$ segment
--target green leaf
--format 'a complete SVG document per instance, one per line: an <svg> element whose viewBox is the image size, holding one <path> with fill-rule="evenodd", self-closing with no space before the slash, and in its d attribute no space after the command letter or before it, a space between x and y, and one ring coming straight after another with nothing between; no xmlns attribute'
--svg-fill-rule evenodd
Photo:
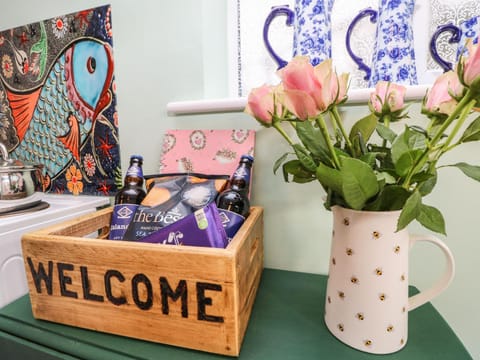
<svg viewBox="0 0 480 360"><path fill-rule="evenodd" d="M353 138L352 143L354 152L352 155L357 158L366 154L367 154L368 150L367 149L366 144L360 132L359 134Z"/></svg>
<svg viewBox="0 0 480 360"><path fill-rule="evenodd" d="M447 165L449 166L453 166L459 168L464 174L473 179L477 181L480 181L480 166L478 166L470 165L464 162L460 162L462 163L458 163L451 165Z"/></svg>
<svg viewBox="0 0 480 360"><path fill-rule="evenodd" d="M315 172L317 167L317 166L307 150L302 145L298 144L294 144L293 147L296 155L298 159L305 168L310 171Z"/></svg>
<svg viewBox="0 0 480 360"><path fill-rule="evenodd" d="M368 141L373 132L374 132L378 122L378 118L373 114L369 114L355 123L352 127L349 136L350 142L354 142L359 133L361 134L361 138L366 142Z"/></svg>
<svg viewBox="0 0 480 360"><path fill-rule="evenodd" d="M316 180L316 178L314 177L307 177L307 178L294 175L292 179L292 183L293 182L301 184L307 183Z"/></svg>
<svg viewBox="0 0 480 360"><path fill-rule="evenodd" d="M328 148L326 143L320 131L314 127L310 121L305 121L296 123L296 131L299 138L305 147L315 156L319 158L323 161L328 161L329 157Z"/></svg>
<svg viewBox="0 0 480 360"><path fill-rule="evenodd" d="M439 233L446 235L445 225L445 221L440 211L434 207L422 204L420 204L419 211L419 215L418 213L417 218L418 222L428 229L433 231Z"/></svg>
<svg viewBox="0 0 480 360"><path fill-rule="evenodd" d="M437 173L435 169L435 172L427 179L419 184L418 189L421 195L424 196L428 195L432 191L436 184L437 180Z"/></svg>
<svg viewBox="0 0 480 360"><path fill-rule="evenodd" d="M299 160L292 160L283 164L283 174L285 182L290 182L289 174L293 176L292 181L300 183L303 183L315 180L315 174L305 169Z"/></svg>
<svg viewBox="0 0 480 360"><path fill-rule="evenodd" d="M426 138L424 134L406 128L405 131L396 138L392 145L391 151L391 155L393 163L396 164L397 162L402 156L404 154L414 150L424 150L426 147Z"/></svg>
<svg viewBox="0 0 480 360"><path fill-rule="evenodd" d="M392 144L397 136L397 135L394 131L384 125L380 123L378 123L376 129L376 130L378 134L382 139L386 140Z"/></svg>
<svg viewBox="0 0 480 360"><path fill-rule="evenodd" d="M297 160L292 160L288 162L283 164L282 169L283 177L285 182L290 182L290 179L289 174L293 173L291 172L295 173L297 168L301 168L301 163Z"/></svg>
<svg viewBox="0 0 480 360"><path fill-rule="evenodd" d="M430 179L430 178L435 175L426 171L422 171L417 173L413 176L412 177L412 183L421 183L426 181Z"/></svg>
<svg viewBox="0 0 480 360"><path fill-rule="evenodd" d="M376 154L377 162L375 168L376 170L381 171L386 171L390 172L395 173L394 165L392 160L391 157L391 150L388 148L376 146L369 146L369 151Z"/></svg>
<svg viewBox="0 0 480 360"><path fill-rule="evenodd" d="M324 201L324 205L327 210L331 210L331 207L336 205L340 206L344 208L348 208L348 205L340 194L328 188L327 193L327 197L325 203Z"/></svg>
<svg viewBox="0 0 480 360"><path fill-rule="evenodd" d="M410 194L406 189L398 185L390 185L384 187L374 201L368 205L365 209L371 211L388 211L399 210L403 208Z"/></svg>
<svg viewBox="0 0 480 360"><path fill-rule="evenodd" d="M410 150L412 151L407 151L402 154L397 160L394 165L395 167L396 173L400 176L406 176L409 170L415 165L417 160L419 159L423 152L422 150Z"/></svg>
<svg viewBox="0 0 480 360"><path fill-rule="evenodd" d="M319 181L324 187L328 188L341 195L342 193L342 179L340 171L327 166L322 163L320 163L316 171L316 176Z"/></svg>
<svg viewBox="0 0 480 360"><path fill-rule="evenodd" d="M469 125L463 134L460 140L462 142L467 142L480 140L480 116L479 116Z"/></svg>
<svg viewBox="0 0 480 360"><path fill-rule="evenodd" d="M275 161L273 168L273 173L276 174L276 172L278 169L286 159L288 157L289 153L287 152L288 153L284 153L280 158Z"/></svg>
<svg viewBox="0 0 480 360"><path fill-rule="evenodd" d="M367 152L366 154L362 155L359 159L364 162L366 163L372 168L375 166L376 162L376 158L379 153L375 152Z"/></svg>
<svg viewBox="0 0 480 360"><path fill-rule="evenodd" d="M411 222L416 219L419 214L420 210L421 200L421 196L417 189L408 197L402 210L397 224L397 231L401 230L407 226Z"/></svg>
<svg viewBox="0 0 480 360"><path fill-rule="evenodd" d="M342 179L342 193L345 200L351 208L358 210L362 209L366 202L372 197L378 193L379 187L376 176L370 166L360 160L352 158L341 158L341 167L340 171Z"/></svg>
<svg viewBox="0 0 480 360"><path fill-rule="evenodd" d="M414 125L410 125L412 126L408 126L409 130L422 134L424 137L428 137L428 131L422 127L420 126Z"/></svg>
<svg viewBox="0 0 480 360"><path fill-rule="evenodd" d="M339 157L350 157L350 155L348 153L337 147L334 147L334 150L338 158ZM327 163L332 163L332 161L327 161L329 162L324 162Z"/></svg>
<svg viewBox="0 0 480 360"><path fill-rule="evenodd" d="M395 178L390 173L386 172L378 172L376 173L377 181L382 181L387 184L394 184L397 182Z"/></svg>
<svg viewBox="0 0 480 360"><path fill-rule="evenodd" d="M370 114L356 122L351 129L349 136L349 138L353 146L354 157L359 157L367 153L367 145L368 141L375 129L378 121L378 119L374 114Z"/></svg>

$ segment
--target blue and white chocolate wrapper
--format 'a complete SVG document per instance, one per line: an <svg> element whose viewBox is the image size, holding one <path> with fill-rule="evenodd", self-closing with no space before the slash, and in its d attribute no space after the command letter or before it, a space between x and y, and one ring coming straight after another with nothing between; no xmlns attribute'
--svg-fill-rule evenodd
<svg viewBox="0 0 480 360"><path fill-rule="evenodd" d="M224 228L215 203L213 202L203 208L199 209L174 223L137 240L137 242L165 244L178 245L198 246L205 247L225 248L228 244L228 238Z"/></svg>

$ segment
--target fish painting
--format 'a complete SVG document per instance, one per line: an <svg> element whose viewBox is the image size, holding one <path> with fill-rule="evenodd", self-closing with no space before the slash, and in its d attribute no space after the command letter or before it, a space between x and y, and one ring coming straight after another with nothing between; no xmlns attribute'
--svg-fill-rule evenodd
<svg viewBox="0 0 480 360"><path fill-rule="evenodd" d="M42 165L48 191L60 193L112 195L119 189L121 177L114 78L114 67L111 24L111 9L108 5L43 21L37 24L6 31L0 33L0 58L2 62L2 71L0 75L0 108L4 116L0 118L0 128L4 126L4 133L0 132L0 141L8 143L10 156L29 163Z"/></svg>
<svg viewBox="0 0 480 360"><path fill-rule="evenodd" d="M111 94L108 90L112 80L113 72L112 50L108 44L104 44L94 39L85 39L72 44L58 59L53 65L43 85L26 93L18 93L6 88L6 95L9 101L12 112L14 125L20 142L10 155L15 158L23 157L30 163L42 164L46 172L46 176L53 179L64 169L72 157L80 162L80 148L89 134L98 115L111 101Z"/></svg>

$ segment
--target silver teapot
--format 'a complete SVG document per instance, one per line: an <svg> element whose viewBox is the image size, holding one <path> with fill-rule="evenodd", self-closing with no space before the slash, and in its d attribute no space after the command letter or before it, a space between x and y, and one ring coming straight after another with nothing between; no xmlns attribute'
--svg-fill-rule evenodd
<svg viewBox="0 0 480 360"><path fill-rule="evenodd" d="M26 164L19 160L10 158L6 146L0 142L0 200L16 200L26 198L32 195L37 191L44 191L44 186L42 170L43 165Z"/></svg>

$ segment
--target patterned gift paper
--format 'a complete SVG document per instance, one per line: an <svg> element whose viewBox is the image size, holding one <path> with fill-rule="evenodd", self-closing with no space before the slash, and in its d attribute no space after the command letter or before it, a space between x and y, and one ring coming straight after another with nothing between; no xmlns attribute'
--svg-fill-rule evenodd
<svg viewBox="0 0 480 360"><path fill-rule="evenodd" d="M235 170L242 154L254 155L254 146L255 134L254 130L236 129L231 130L168 130L164 136L163 151L161 159L159 171L163 173L188 172L193 172L207 174L222 174L231 175Z"/></svg>
<svg viewBox="0 0 480 360"><path fill-rule="evenodd" d="M7 147L12 158L18 158L25 162L43 165L47 191L59 193L114 195L121 184L121 176L114 73L111 8L107 5L53 18L0 32L0 139Z"/></svg>

